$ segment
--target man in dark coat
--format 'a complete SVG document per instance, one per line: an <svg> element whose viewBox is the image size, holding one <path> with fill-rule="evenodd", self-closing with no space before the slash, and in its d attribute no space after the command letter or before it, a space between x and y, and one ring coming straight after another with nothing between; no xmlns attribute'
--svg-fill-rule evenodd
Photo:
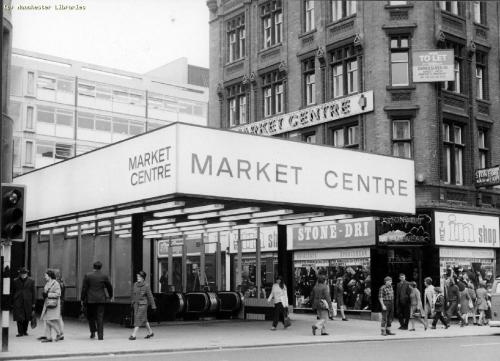
<svg viewBox="0 0 500 361"><path fill-rule="evenodd" d="M396 296L396 300L397 312L399 320L400 325L399 329L406 330L408 329L408 325L410 316L410 295L411 291L409 287L409 283L406 280L405 274L400 273L399 277L400 281L397 286Z"/></svg>
<svg viewBox="0 0 500 361"><path fill-rule="evenodd" d="M93 264L93 272L87 273L84 278L82 286L81 297L82 305L86 303L87 313L87 318L89 323L90 335L91 340L95 338L95 333L97 332L99 340L103 340L103 328L104 310L107 297L105 291L106 289L110 299L113 297L113 289L108 276L101 273L102 263L98 261Z"/></svg>
<svg viewBox="0 0 500 361"><path fill-rule="evenodd" d="M19 275L13 282L12 288L13 302L13 318L17 323L18 333L16 337L27 336L28 325L31 319L32 313L35 307L36 296L34 280L28 277L28 270L23 267L18 271Z"/></svg>

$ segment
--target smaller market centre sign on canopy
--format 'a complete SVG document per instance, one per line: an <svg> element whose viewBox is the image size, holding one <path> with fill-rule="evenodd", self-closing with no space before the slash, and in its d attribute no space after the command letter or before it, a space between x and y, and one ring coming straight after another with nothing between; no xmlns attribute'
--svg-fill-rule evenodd
<svg viewBox="0 0 500 361"><path fill-rule="evenodd" d="M414 163L410 160L336 148L282 140L277 138L252 135L177 123L156 130L18 177L14 182L28 185L27 221L34 221L159 197L181 194L188 194L199 197L214 197L280 204L315 206L347 210L370 210L384 212L415 213Z"/></svg>
<svg viewBox="0 0 500 361"><path fill-rule="evenodd" d="M413 82L429 82L452 81L454 80L454 50L421 50L419 51L414 51L412 60L413 64Z"/></svg>

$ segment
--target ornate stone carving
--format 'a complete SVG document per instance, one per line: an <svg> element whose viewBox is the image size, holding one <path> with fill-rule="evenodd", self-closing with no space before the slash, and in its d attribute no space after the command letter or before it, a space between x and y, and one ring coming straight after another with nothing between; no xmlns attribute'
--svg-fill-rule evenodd
<svg viewBox="0 0 500 361"><path fill-rule="evenodd" d="M287 65L285 61L281 61L279 65L279 72L284 73L286 74L288 71Z"/></svg>
<svg viewBox="0 0 500 361"><path fill-rule="evenodd" d="M256 80L257 81L255 72L251 72L249 76L249 79L250 83L255 84L256 84Z"/></svg>
<svg viewBox="0 0 500 361"><path fill-rule="evenodd" d="M224 88L222 84L223 83L218 83L217 86L216 91L219 98L222 99L222 98L224 94Z"/></svg>
<svg viewBox="0 0 500 361"><path fill-rule="evenodd" d="M326 61L326 55L324 47L318 47L317 51L316 52L316 57L318 60L321 66L324 66Z"/></svg>
<svg viewBox="0 0 500 361"><path fill-rule="evenodd" d="M357 34L356 33L353 41L354 45L354 46L362 48L363 44L363 38L362 34L358 33Z"/></svg>

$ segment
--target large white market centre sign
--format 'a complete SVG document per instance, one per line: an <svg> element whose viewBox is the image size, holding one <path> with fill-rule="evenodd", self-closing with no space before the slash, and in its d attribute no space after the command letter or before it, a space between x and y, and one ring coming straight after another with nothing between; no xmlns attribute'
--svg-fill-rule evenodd
<svg viewBox="0 0 500 361"><path fill-rule="evenodd" d="M16 178L15 183L26 184L29 189L27 204L27 222L65 215L175 194L186 194L198 197L218 197L226 199L234 199L345 209L403 213L415 213L414 163L410 160L284 140L270 137L263 137L178 123L138 136L29 173Z"/></svg>

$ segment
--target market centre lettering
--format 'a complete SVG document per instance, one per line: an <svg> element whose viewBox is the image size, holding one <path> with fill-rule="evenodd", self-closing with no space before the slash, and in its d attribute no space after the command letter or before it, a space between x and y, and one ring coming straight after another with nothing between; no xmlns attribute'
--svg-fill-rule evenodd
<svg viewBox="0 0 500 361"><path fill-rule="evenodd" d="M167 146L156 149L140 154L129 157L129 171L131 171L130 182L132 186L136 186L140 184L148 183L171 177L171 164L170 160L171 154L171 146Z"/></svg>
<svg viewBox="0 0 500 361"><path fill-rule="evenodd" d="M299 166L295 165L245 160L246 159L229 160L228 157L222 157L219 161L212 155L201 156L196 153L192 153L191 160L191 173L219 177L225 176L225 177L260 181L269 183L272 182L299 185L303 168ZM327 170L324 175L324 184L331 189L346 191L353 191L369 193L382 193L386 195L395 196L408 197L408 180L397 179L344 172L339 173L333 170Z"/></svg>
<svg viewBox="0 0 500 361"><path fill-rule="evenodd" d="M298 228L297 233L297 240L300 241L323 240L336 239L340 233L344 238L361 237L369 237L368 221L362 221L364 222L349 223L343 224L341 228L336 224L317 226L307 226Z"/></svg>

